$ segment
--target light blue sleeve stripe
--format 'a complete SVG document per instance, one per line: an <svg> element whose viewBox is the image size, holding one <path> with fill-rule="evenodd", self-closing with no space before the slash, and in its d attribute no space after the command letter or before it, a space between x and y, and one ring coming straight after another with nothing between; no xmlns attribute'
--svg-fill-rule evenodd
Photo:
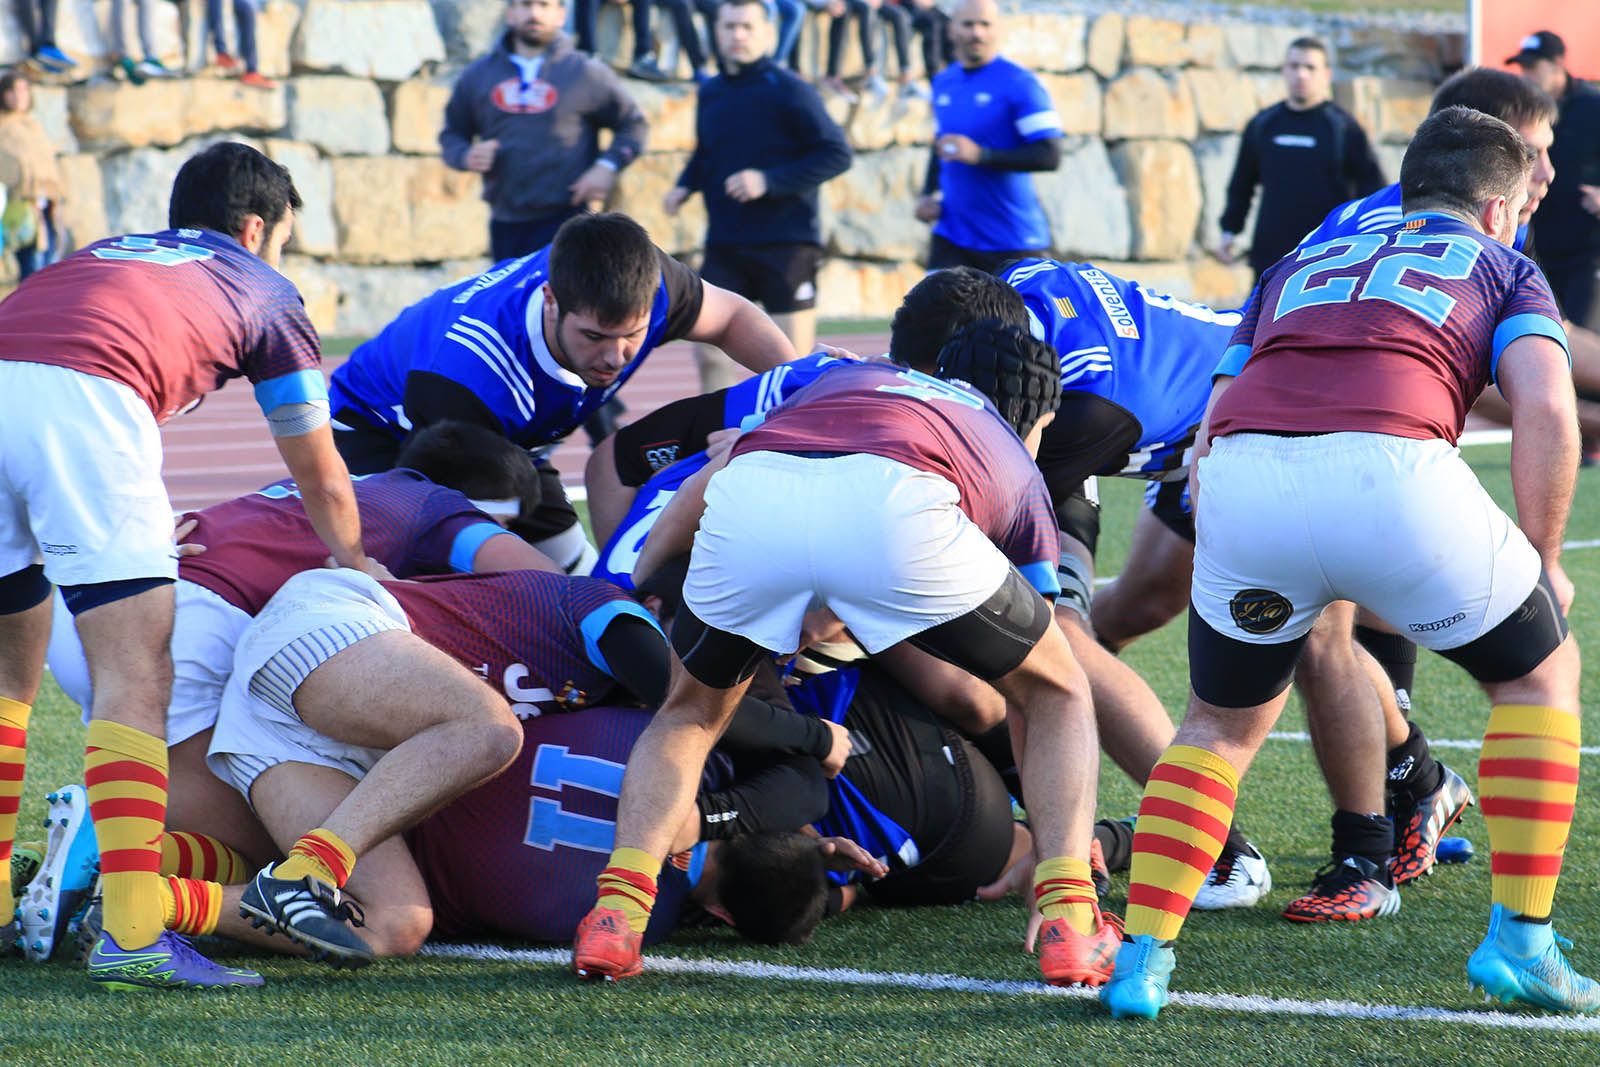
<svg viewBox="0 0 1600 1067"><path fill-rule="evenodd" d="M483 521L468 526L459 531L454 540L449 555L449 564L453 572L462 573L471 573L474 568L474 559L479 549L489 540L500 535L513 536L498 524L490 521Z"/></svg>
<svg viewBox="0 0 1600 1067"><path fill-rule="evenodd" d="M1251 346L1244 344L1235 344L1228 347L1212 374L1213 378L1224 376L1236 377L1248 361L1252 351Z"/></svg>
<svg viewBox="0 0 1600 1067"><path fill-rule="evenodd" d="M1021 574L1039 593L1048 599L1054 600L1061 591L1055 563L1041 561L1024 565L1018 568Z"/></svg>
<svg viewBox="0 0 1600 1067"><path fill-rule="evenodd" d="M1497 382L1498 364L1504 349L1512 342L1524 336L1545 336L1557 342L1568 355L1569 367L1571 362L1568 340L1561 324L1545 315L1537 313L1524 313L1507 318L1498 324L1493 335L1490 374L1491 381Z"/></svg>
<svg viewBox="0 0 1600 1067"><path fill-rule="evenodd" d="M614 676L599 646L600 639L612 622L623 616L638 617L646 622L660 634L660 628L653 616L639 604L629 599L621 599L611 601L587 615L579 625L584 638L587 656L592 664L609 675Z"/></svg>
<svg viewBox="0 0 1600 1067"><path fill-rule="evenodd" d="M254 388L254 395L262 413L267 415L283 404L300 403L327 402L329 393L326 380L320 370L306 369L260 382Z"/></svg>

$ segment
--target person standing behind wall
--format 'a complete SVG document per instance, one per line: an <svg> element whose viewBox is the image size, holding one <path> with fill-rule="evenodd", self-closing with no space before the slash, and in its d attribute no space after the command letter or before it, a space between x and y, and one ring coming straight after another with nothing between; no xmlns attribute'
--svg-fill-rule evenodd
<svg viewBox="0 0 1600 1067"><path fill-rule="evenodd" d="M704 195L708 219L702 279L761 304L800 354L810 353L815 336L816 275L822 254L817 187L850 168L853 154L842 130L828 115L816 90L770 58L775 31L763 0L724 0L718 8L715 30L725 72L709 81L700 92L697 109L697 144L676 185L666 194L664 207L672 215L694 191ZM703 390L712 391L733 384L744 371L721 353L701 346L696 349Z"/></svg>
<svg viewBox="0 0 1600 1067"><path fill-rule="evenodd" d="M0 216L4 247L16 256L19 282L60 257L62 249L57 211L64 197L64 185L57 159L57 153L41 123L32 112L31 82L25 73L15 69L0 75L0 183L6 185L4 211Z"/></svg>
<svg viewBox="0 0 1600 1067"><path fill-rule="evenodd" d="M1326 44L1316 37L1301 37L1290 43L1282 69L1287 99L1255 114L1242 135L1220 226L1219 260L1231 264L1258 183L1263 196L1247 260L1257 276L1288 252L1334 208L1351 199L1366 196L1386 184L1371 145L1355 118L1331 101L1332 74Z"/></svg>
<svg viewBox="0 0 1600 1067"><path fill-rule="evenodd" d="M1060 165L1063 130L1048 92L1033 74L998 54L999 10L995 0L964 0L951 14L949 33L957 61L933 78L932 86L937 134L923 191L915 209L917 219L934 224L928 269L969 266L992 273L1009 259L1046 256L1050 240L1049 224L1027 172L1056 170Z"/></svg>

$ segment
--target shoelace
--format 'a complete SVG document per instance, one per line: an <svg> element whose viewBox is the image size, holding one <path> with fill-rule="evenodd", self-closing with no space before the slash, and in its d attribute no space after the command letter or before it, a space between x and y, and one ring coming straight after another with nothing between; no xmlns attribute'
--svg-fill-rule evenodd
<svg viewBox="0 0 1600 1067"><path fill-rule="evenodd" d="M1314 873L1312 885L1313 891L1347 887L1369 880L1378 880L1376 873L1369 875L1358 865L1346 864L1342 858L1326 864Z"/></svg>
<svg viewBox="0 0 1600 1067"><path fill-rule="evenodd" d="M304 886L314 901L323 907L335 919L347 922L354 928L364 928L364 909L353 899L345 897L339 889L308 875L303 881Z"/></svg>

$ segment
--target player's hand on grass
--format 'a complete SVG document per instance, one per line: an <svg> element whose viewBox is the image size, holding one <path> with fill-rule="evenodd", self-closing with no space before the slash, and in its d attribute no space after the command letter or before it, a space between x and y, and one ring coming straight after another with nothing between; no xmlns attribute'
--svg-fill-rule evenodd
<svg viewBox="0 0 1600 1067"><path fill-rule="evenodd" d="M942 213L942 199L934 195L923 195L918 198L915 207L915 217L921 222L933 222L938 220Z"/></svg>
<svg viewBox="0 0 1600 1067"><path fill-rule="evenodd" d="M184 517L176 524L174 532L174 541L177 547L177 555L181 558L200 554L206 552L206 546L199 544L193 544L185 543L185 539L198 527L198 518Z"/></svg>
<svg viewBox="0 0 1600 1067"><path fill-rule="evenodd" d="M822 769L827 777L832 778L841 773L852 752L852 744L848 729L841 724L822 719L823 724L829 731L832 736L832 744L827 756L822 760Z"/></svg>
<svg viewBox="0 0 1600 1067"><path fill-rule="evenodd" d="M888 866L872 856L855 841L841 837L820 838L819 846L827 869L835 871L859 871L871 878L881 878L888 873Z"/></svg>

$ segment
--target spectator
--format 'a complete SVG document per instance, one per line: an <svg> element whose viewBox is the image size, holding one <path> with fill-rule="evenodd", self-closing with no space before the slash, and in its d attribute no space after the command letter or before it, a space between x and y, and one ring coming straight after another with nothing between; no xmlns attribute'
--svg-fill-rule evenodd
<svg viewBox="0 0 1600 1067"><path fill-rule="evenodd" d="M238 57L228 50L222 0L206 0L206 34L210 38L216 54L216 65L223 73L230 74L238 71L243 60L244 73L240 77L241 84L268 91L279 87L277 82L261 74L258 69L258 53L255 29L258 4L263 0L233 0L232 4L239 43ZM202 62L205 48L202 43Z"/></svg>
<svg viewBox="0 0 1600 1067"><path fill-rule="evenodd" d="M722 0L714 29L726 71L703 86L697 104L697 145L664 205L674 215L691 193L700 192L705 198L708 220L702 279L760 304L800 353L810 353L815 331L816 274L821 257L818 186L848 169L852 156L846 136L826 112L815 89L779 65L766 53L776 36L764 0ZM732 385L739 370L728 357L700 346L696 349L704 392Z"/></svg>
<svg viewBox="0 0 1600 1067"><path fill-rule="evenodd" d="M911 30L911 14L895 0L844 0L841 11L835 12L840 5L830 5L827 9L832 18L829 26L827 71L824 86L853 102L855 94L848 89L840 74L849 20L855 21L866 74L865 88L874 95L887 96L888 84L883 78L877 53L874 15L888 26L899 63L899 81L902 86L909 84L909 38Z"/></svg>
<svg viewBox="0 0 1600 1067"><path fill-rule="evenodd" d="M1600 329L1600 93L1591 85L1571 76L1566 67L1564 41L1554 33L1543 30L1524 39L1519 52L1506 61L1520 65L1526 77L1558 101L1559 112L1549 156L1556 173L1533 219L1533 241L1537 256L1566 318L1590 330Z"/></svg>
<svg viewBox="0 0 1600 1067"><path fill-rule="evenodd" d="M17 69L0 74L0 172L8 188L3 220L5 248L15 253L20 281L62 255L56 213L63 199L64 189L56 152L39 120L32 114L31 84L26 74Z"/></svg>
<svg viewBox="0 0 1600 1067"><path fill-rule="evenodd" d="M56 46L54 30L58 0L15 0L15 9L19 24L26 39L30 60L46 73L63 73L72 69L76 62Z"/></svg>
<svg viewBox="0 0 1600 1067"><path fill-rule="evenodd" d="M136 8L137 30L144 59L136 63L126 45L126 12L127 0L112 0L109 17L108 36L112 52L116 58L115 65L132 84L141 85L150 77L168 77L170 73L157 57L152 29L151 12L156 0L133 0Z"/></svg>
<svg viewBox="0 0 1600 1067"><path fill-rule="evenodd" d="M1331 101L1331 71L1326 43L1314 37L1301 37L1290 43L1282 69L1287 93L1286 100L1256 113L1243 132L1222 218L1218 257L1226 264L1236 259L1236 241L1244 226L1257 184L1262 191L1260 208L1247 259L1258 277L1321 223L1329 211L1348 200L1368 195L1386 184L1370 143L1355 118Z"/></svg>
<svg viewBox="0 0 1600 1067"><path fill-rule="evenodd" d="M1032 73L997 54L998 8L995 0L964 0L951 16L950 31L956 62L932 79L937 134L923 191L915 208L918 219L935 223L928 263L930 270L964 265L991 272L1012 258L1046 256L1050 230L1028 172L1055 170L1060 165L1063 130L1048 93Z"/></svg>
<svg viewBox="0 0 1600 1067"><path fill-rule="evenodd" d="M691 0L633 0L634 58L627 72L632 77L649 81L672 81L673 73L661 67L655 54L657 45L651 27L652 8L658 4L665 7L673 23L679 45L690 61L693 79L700 84L710 77L705 46L695 25Z"/></svg>
<svg viewBox="0 0 1600 1067"><path fill-rule="evenodd" d="M953 60L948 35L949 18L933 0L908 0L913 28L921 40L925 74L930 81ZM926 99L928 95L915 86L906 89L906 95Z"/></svg>

